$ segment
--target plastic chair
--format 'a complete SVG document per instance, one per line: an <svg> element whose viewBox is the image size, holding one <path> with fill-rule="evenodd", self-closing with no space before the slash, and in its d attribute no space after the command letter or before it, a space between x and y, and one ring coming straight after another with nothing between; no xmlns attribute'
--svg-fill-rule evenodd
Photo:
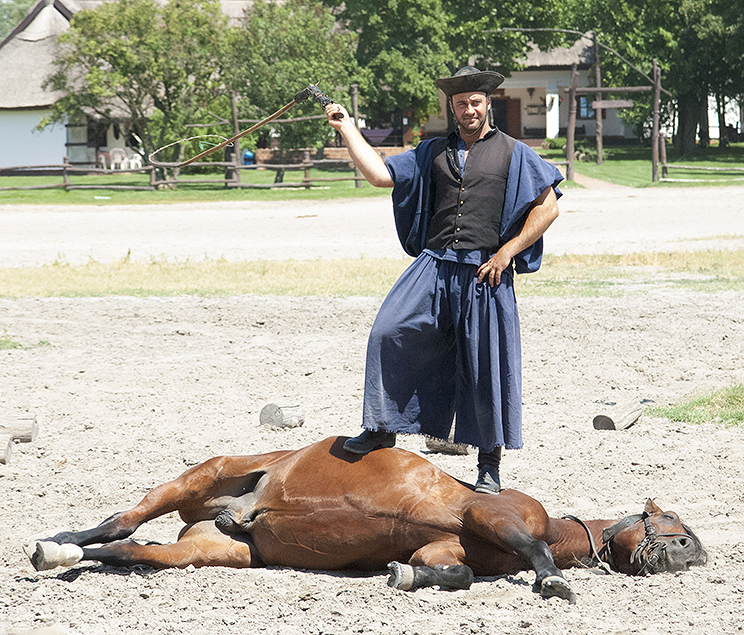
<svg viewBox="0 0 744 635"><path fill-rule="evenodd" d="M138 153L132 150L127 150L127 154L128 158L129 166L130 169L140 169L143 167L142 158Z"/></svg>
<svg viewBox="0 0 744 635"><path fill-rule="evenodd" d="M127 170L129 167L129 158L126 152L123 148L111 148L109 152L111 165L112 170L118 169L123 170Z"/></svg>
<svg viewBox="0 0 744 635"><path fill-rule="evenodd" d="M102 169L107 170L111 160L108 152L102 151L96 151L96 166Z"/></svg>

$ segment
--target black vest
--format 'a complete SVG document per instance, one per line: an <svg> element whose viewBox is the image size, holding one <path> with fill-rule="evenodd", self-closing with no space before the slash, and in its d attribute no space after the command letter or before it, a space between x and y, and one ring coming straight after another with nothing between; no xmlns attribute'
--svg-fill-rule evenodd
<svg viewBox="0 0 744 635"><path fill-rule="evenodd" d="M493 129L470 147L466 162L467 168L462 175L457 156L457 133L452 133L448 137L436 141L432 151L433 214L428 227L426 247L430 249L459 249L496 251L500 245L500 228L507 180L512 153L516 140L497 129Z"/></svg>

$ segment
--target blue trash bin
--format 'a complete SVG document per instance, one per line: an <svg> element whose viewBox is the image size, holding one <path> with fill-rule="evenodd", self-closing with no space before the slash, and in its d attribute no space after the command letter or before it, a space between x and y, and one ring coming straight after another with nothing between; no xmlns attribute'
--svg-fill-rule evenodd
<svg viewBox="0 0 744 635"><path fill-rule="evenodd" d="M245 150L243 154L243 164L246 165L250 165L254 164L254 153L249 150Z"/></svg>

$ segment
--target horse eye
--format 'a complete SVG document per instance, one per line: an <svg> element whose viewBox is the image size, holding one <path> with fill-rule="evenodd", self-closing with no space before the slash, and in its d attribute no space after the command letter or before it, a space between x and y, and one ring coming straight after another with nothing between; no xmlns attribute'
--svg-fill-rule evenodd
<svg viewBox="0 0 744 635"><path fill-rule="evenodd" d="M662 513L662 518L673 521L676 520L674 516L668 513L664 513L663 515Z"/></svg>

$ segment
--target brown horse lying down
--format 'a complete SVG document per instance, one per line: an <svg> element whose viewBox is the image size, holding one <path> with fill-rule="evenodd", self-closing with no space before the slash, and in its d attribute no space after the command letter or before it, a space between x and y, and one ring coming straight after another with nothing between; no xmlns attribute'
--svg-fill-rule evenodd
<svg viewBox="0 0 744 635"><path fill-rule="evenodd" d="M549 518L541 503L515 490L504 490L498 495L476 493L418 455L396 448L378 450L362 457L342 450L344 437L334 437L295 451L280 451L261 455L213 458L148 493L133 509L115 514L95 528L78 532L65 532L31 544L26 548L37 571L89 560L116 566L147 565L157 568L201 566L253 567L282 566L320 570L360 569L375 570L391 569L389 585L404 590L436 585L452 588L469 588L474 576L495 576L531 569L536 572L535 590L546 597L557 596L575 602L575 597L560 570L580 563L610 565L615 571L632 574L678 571L707 561L707 556L697 537L671 512L663 512L649 499L642 514L617 521ZM186 525L173 545L145 545L127 540L144 522L177 510Z"/></svg>

